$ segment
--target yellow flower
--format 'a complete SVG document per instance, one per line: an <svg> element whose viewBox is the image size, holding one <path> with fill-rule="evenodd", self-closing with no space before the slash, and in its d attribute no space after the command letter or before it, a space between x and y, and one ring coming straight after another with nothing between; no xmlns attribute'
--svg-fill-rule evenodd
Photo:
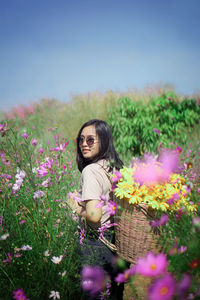
<svg viewBox="0 0 200 300"><path fill-rule="evenodd" d="M163 211L176 211L181 208L184 207L187 211L192 212L197 210L196 206L190 202L189 196L186 193L184 187L185 183L185 179L179 174L172 173L167 182L163 183L155 184L154 186L140 185L133 180L133 175L136 169L135 165L131 168L124 167L124 168L120 170L122 177L117 184L117 188L115 190L115 196L121 199L125 199L131 204L136 204L145 203L151 208ZM169 199L173 199L174 195L178 195L178 199L173 202L169 204L168 201Z"/></svg>

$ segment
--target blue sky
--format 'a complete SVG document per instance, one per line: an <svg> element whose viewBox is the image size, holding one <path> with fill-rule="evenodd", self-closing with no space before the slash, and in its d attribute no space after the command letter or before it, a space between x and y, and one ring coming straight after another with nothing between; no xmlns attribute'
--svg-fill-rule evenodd
<svg viewBox="0 0 200 300"><path fill-rule="evenodd" d="M168 83L173 84L178 92L185 94L191 94L200 91L200 0L192 0L80 0L0 0L0 109L6 109L18 105L36 101L46 97L68 102L73 94L92 92L97 90L103 92L109 89L125 91L131 88L143 89L144 87L160 83Z"/></svg>

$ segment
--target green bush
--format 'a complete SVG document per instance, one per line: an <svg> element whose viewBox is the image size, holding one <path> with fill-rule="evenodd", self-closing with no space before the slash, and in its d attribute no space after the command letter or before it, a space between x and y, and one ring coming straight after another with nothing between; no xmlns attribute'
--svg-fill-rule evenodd
<svg viewBox="0 0 200 300"><path fill-rule="evenodd" d="M133 102L129 97L121 98L119 99L117 105L111 109L107 120L112 129L114 139L116 146L118 152L129 157L134 156L139 156L146 152L156 152L159 146L169 147L171 141L183 145L186 141L187 135L195 125L199 123L200 113L200 108L195 99L187 99L181 102L176 100L175 95L171 93L163 93L162 95L150 99L147 104L141 101Z"/></svg>

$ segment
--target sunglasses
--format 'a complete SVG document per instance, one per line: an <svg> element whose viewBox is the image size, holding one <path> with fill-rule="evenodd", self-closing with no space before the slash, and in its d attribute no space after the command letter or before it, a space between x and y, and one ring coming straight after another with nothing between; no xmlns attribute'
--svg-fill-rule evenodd
<svg viewBox="0 0 200 300"><path fill-rule="evenodd" d="M93 146L95 142L95 138L91 137L87 137L86 139L86 143L88 147L92 147ZM85 140L85 138L84 137L80 137L79 140L79 144L80 146L83 145L83 144ZM98 142L97 140L96 142Z"/></svg>

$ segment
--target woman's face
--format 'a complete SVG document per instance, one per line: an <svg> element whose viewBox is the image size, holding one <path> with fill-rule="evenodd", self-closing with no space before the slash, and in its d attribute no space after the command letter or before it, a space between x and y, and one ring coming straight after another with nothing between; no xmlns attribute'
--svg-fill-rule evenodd
<svg viewBox="0 0 200 300"><path fill-rule="evenodd" d="M99 141L98 137L96 133L96 130L94 125L90 125L90 126L85 127L82 131L80 135L80 139L79 146L81 151L84 158L91 159L95 158L99 153Z"/></svg>

